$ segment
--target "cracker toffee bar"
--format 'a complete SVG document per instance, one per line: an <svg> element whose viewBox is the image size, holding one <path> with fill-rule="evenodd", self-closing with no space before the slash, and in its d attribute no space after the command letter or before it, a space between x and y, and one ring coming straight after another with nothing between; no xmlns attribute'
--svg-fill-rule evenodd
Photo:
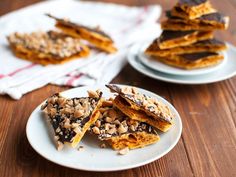
<svg viewBox="0 0 236 177"><path fill-rule="evenodd" d="M23 59L27 60L44 65L53 64L60 64L68 61L74 59L81 57L85 57L89 55L89 48L86 46L80 43L80 41L69 36L55 31L50 31L46 32L36 31L38 32L26 33L16 33L10 34L7 38L11 48L15 55Z"/></svg>
<svg viewBox="0 0 236 177"><path fill-rule="evenodd" d="M47 99L46 103L43 104L41 108L45 114L49 121L54 131L55 136L54 137L58 150L62 149L64 144L68 144L72 146L72 147L76 147L80 141L84 134L90 126L92 124L97 120L100 114L98 109L101 105L101 101L100 103L102 93L98 91L95 92L91 91L89 93L89 97L73 98L63 98L60 94L56 94Z"/></svg>
<svg viewBox="0 0 236 177"><path fill-rule="evenodd" d="M110 105L102 106L100 109L101 114L100 118L96 121L94 125L92 125L90 130L93 134L97 135L99 139L110 144L112 148L116 150L120 150L128 147L130 149L141 148L159 141L159 136L154 128L148 124L131 119L124 114L114 106L112 101Z"/></svg>
<svg viewBox="0 0 236 177"><path fill-rule="evenodd" d="M121 111L125 114L132 119L137 120L141 122L144 122L164 132L168 131L171 126L172 126L173 122L173 116L168 106L155 99L138 92L136 88L132 87L126 87L120 88L119 86L112 84L108 85L105 85L113 92L119 93L118 94L118 96L114 99L113 104Z"/></svg>
<svg viewBox="0 0 236 177"><path fill-rule="evenodd" d="M182 54L180 55L173 55L162 57L154 57L154 59L158 59L157 60L169 65L177 67L184 69L195 69L213 66L219 64L224 58L224 56L220 54L213 52L203 52L201 53Z"/></svg>
<svg viewBox="0 0 236 177"><path fill-rule="evenodd" d="M74 23L68 20L64 19L57 18L49 14L46 15L56 20L56 24L55 26L64 32L64 33L74 37L77 38L86 40L92 44L97 48L107 52L110 53L115 53L117 50L111 37L104 32L102 31L98 28L92 28L81 25L77 23Z"/></svg>
<svg viewBox="0 0 236 177"><path fill-rule="evenodd" d="M163 29L168 30L179 30L183 31L190 30L205 30L203 31L209 30L207 31L219 29L220 30L224 30L228 28L229 22L229 17L219 13L220 12L209 13L211 14L204 15L198 18L190 20L188 19L177 18L169 14L171 13L167 12L167 15L168 19L162 22L161 25Z"/></svg>
<svg viewBox="0 0 236 177"><path fill-rule="evenodd" d="M157 40L154 40L150 46L145 50L145 54L152 56L157 56L163 57L171 55L175 55L192 53L207 52L217 52L221 51L226 50L227 47L225 43L217 39L210 39L202 41L201 41L185 46L181 46L173 48L167 49L160 49L159 45Z"/></svg>
<svg viewBox="0 0 236 177"><path fill-rule="evenodd" d="M212 31L168 31L164 30L159 38L156 39L157 42L160 49L167 49L176 47L180 46L184 46L189 45L198 41L209 39L213 38L213 34Z"/></svg>
<svg viewBox="0 0 236 177"><path fill-rule="evenodd" d="M175 5L171 11L171 14L174 16L186 19L194 19L206 14L212 13L216 11L212 6L210 2L207 0L179 0L177 4Z"/></svg>

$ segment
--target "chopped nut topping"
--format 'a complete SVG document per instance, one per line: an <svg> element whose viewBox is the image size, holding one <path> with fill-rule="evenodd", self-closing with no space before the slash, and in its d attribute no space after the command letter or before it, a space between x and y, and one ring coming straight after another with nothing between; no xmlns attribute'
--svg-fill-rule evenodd
<svg viewBox="0 0 236 177"><path fill-rule="evenodd" d="M110 124L109 123L105 123L105 127L104 125L105 130L109 130L110 128Z"/></svg>
<svg viewBox="0 0 236 177"><path fill-rule="evenodd" d="M56 141L59 140L59 136L54 136L54 140Z"/></svg>
<svg viewBox="0 0 236 177"><path fill-rule="evenodd" d="M95 134L100 134L100 131L98 127L93 127L92 129Z"/></svg>
<svg viewBox="0 0 236 177"><path fill-rule="evenodd" d="M108 134L112 134L116 133L117 129L116 128L112 128L107 131Z"/></svg>
<svg viewBox="0 0 236 177"><path fill-rule="evenodd" d="M96 91L97 92L90 90L88 92L87 90L89 97L96 98L100 97L99 96L98 92L99 93L100 92Z"/></svg>
<svg viewBox="0 0 236 177"><path fill-rule="evenodd" d="M103 143L99 146L102 148L106 148L106 144L104 143Z"/></svg>
<svg viewBox="0 0 236 177"><path fill-rule="evenodd" d="M120 124L119 128L118 129L118 133L121 134L127 132L128 128L129 127L124 127L123 124Z"/></svg>
<svg viewBox="0 0 236 177"><path fill-rule="evenodd" d="M62 150L64 145L63 144L62 142L58 141L57 142L57 150L60 151Z"/></svg>
<svg viewBox="0 0 236 177"><path fill-rule="evenodd" d="M79 146L78 149L78 151L83 151L84 150L84 146Z"/></svg>
<svg viewBox="0 0 236 177"><path fill-rule="evenodd" d="M11 45L20 46L29 49L38 53L42 53L43 54L52 56L56 59L60 59L62 58L69 57L78 53L82 50L81 44L79 39L73 38L67 35L54 31L50 31L46 32L37 31L37 32L19 34L21 33L14 33L7 37ZM54 104L52 99L51 101L50 99L50 103Z"/></svg>
<svg viewBox="0 0 236 177"><path fill-rule="evenodd" d="M135 131L135 129L134 125L130 125L130 129L133 131Z"/></svg>
<svg viewBox="0 0 236 177"><path fill-rule="evenodd" d="M113 105L112 101L108 100L106 100L102 102L102 106L105 107L112 107Z"/></svg>
<svg viewBox="0 0 236 177"><path fill-rule="evenodd" d="M125 155L129 152L129 148L127 147L125 147L125 148L118 151L118 154L121 155Z"/></svg>
<svg viewBox="0 0 236 177"><path fill-rule="evenodd" d="M58 103L61 107L62 106L66 103L66 99L64 98L60 98L58 99ZM54 97L54 101L55 103L55 99ZM53 102L52 104L54 104Z"/></svg>
<svg viewBox="0 0 236 177"><path fill-rule="evenodd" d="M64 126L67 130L68 129L71 127L70 121L67 117L65 120Z"/></svg>
<svg viewBox="0 0 236 177"><path fill-rule="evenodd" d="M58 133L62 130L58 127L55 131L57 132L55 133Z"/></svg>
<svg viewBox="0 0 236 177"><path fill-rule="evenodd" d="M101 121L99 120L98 119L95 123L96 127L100 128L99 127L101 126Z"/></svg>
<svg viewBox="0 0 236 177"><path fill-rule="evenodd" d="M80 117L84 115L84 111L82 110L77 110L74 112L74 116L77 118Z"/></svg>
<svg viewBox="0 0 236 177"><path fill-rule="evenodd" d="M119 125L120 123L120 121L118 120L116 120L112 123Z"/></svg>
<svg viewBox="0 0 236 177"><path fill-rule="evenodd" d="M113 121L113 119L109 117L106 117L105 119L106 123L107 121L108 123Z"/></svg>
<svg viewBox="0 0 236 177"><path fill-rule="evenodd" d="M114 119L118 116L116 111L114 109L110 109L108 112L108 116L113 119Z"/></svg>
<svg viewBox="0 0 236 177"><path fill-rule="evenodd" d="M75 127L73 130L74 132L78 134L82 132L80 127Z"/></svg>
<svg viewBox="0 0 236 177"><path fill-rule="evenodd" d="M115 136L119 136L123 134L127 134L137 132L141 132L143 131L147 133L154 134L158 135L157 134L151 126L145 123L140 122L129 118L116 108L112 106L113 107L108 106L110 107L103 107L99 109L106 110L100 118L91 126L91 130L90 131L99 136L97 137L102 140L106 140L110 138ZM111 117L107 116L110 115ZM110 118L113 117L115 118Z"/></svg>
<svg viewBox="0 0 236 177"><path fill-rule="evenodd" d="M110 109L111 108L101 108L99 109L100 113L104 114L106 111Z"/></svg>
<svg viewBox="0 0 236 177"><path fill-rule="evenodd" d="M80 126L79 125L78 123L72 123L71 126L72 128L76 128Z"/></svg>

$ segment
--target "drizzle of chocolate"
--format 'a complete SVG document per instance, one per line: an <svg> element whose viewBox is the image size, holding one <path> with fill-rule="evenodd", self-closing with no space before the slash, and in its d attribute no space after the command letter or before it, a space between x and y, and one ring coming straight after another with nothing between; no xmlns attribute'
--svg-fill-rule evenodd
<svg viewBox="0 0 236 177"><path fill-rule="evenodd" d="M208 57L213 56L217 56L218 54L214 52L200 52L202 53L197 53L185 54L179 55L181 56L185 59L190 61L194 61L202 59Z"/></svg>
<svg viewBox="0 0 236 177"><path fill-rule="evenodd" d="M223 46L225 46L225 43L224 42L219 40L215 38L211 39L205 40L202 41L199 41L193 44L194 45L209 45L216 46L214 45L220 46L218 45Z"/></svg>
<svg viewBox="0 0 236 177"><path fill-rule="evenodd" d="M192 21L194 22L195 21L199 21L199 20L203 22L206 21L214 21L218 23L226 24L227 22L227 16L224 15L218 12L214 12L209 14L203 15L201 17L191 20ZM178 17L172 15L170 10L167 10L166 13L166 15L169 19L174 20L182 21L188 23L186 22L190 21L190 20L188 20ZM174 9L179 9L179 11L181 11L183 10L177 7Z"/></svg>
<svg viewBox="0 0 236 177"><path fill-rule="evenodd" d="M183 37L187 35L193 34L195 31L191 30L192 31L174 31L164 30L159 38L159 41L162 42L169 40L170 40Z"/></svg>
<svg viewBox="0 0 236 177"><path fill-rule="evenodd" d="M207 14L200 17L198 19L203 21L207 20L205 21L214 21L219 23L226 24L227 22L227 17L224 15L218 12L214 12L214 13Z"/></svg>

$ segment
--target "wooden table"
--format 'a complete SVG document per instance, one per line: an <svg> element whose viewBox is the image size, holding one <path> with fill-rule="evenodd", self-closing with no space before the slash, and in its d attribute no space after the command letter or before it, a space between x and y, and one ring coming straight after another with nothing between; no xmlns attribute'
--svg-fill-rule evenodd
<svg viewBox="0 0 236 177"><path fill-rule="evenodd" d="M184 176L188 177L193 176L203 176L207 177L214 176L220 176L231 177L236 176L236 130L235 126L236 122L236 77L219 83L200 85L181 85L166 83L149 78L139 73L127 64L121 73L111 82L138 86L147 89L164 97L174 105L181 115L183 123L183 131L182 136L176 147L169 153L157 161L141 167L124 171L104 173L88 172L75 170L59 166L44 159L33 150L26 139L25 128L27 120L33 109L41 102L49 96L56 92L68 89L67 87L60 87L49 85L32 92L26 95L19 101L15 101L6 96L0 96L0 114L1 118L0 129L0 176L7 177L20 176L24 177L31 176L37 177L38 176L58 176L62 177L66 176L87 177L104 177L108 176L119 177L127 176L132 177L142 177L147 176L151 177L164 176ZM218 10L230 16L231 21L229 30L217 34L220 38L230 42L236 45L236 1L232 0L221 1L213 0L211 1ZM0 15L31 4L40 0L0 0ZM160 3L165 10L170 8L174 5L175 1L171 0L112 0L112 2L120 3L124 3L128 5L142 5Z"/></svg>

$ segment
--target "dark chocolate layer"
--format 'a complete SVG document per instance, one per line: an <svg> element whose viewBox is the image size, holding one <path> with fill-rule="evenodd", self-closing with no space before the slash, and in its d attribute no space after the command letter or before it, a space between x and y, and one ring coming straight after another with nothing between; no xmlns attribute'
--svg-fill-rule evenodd
<svg viewBox="0 0 236 177"><path fill-rule="evenodd" d="M218 12L214 12L214 13L207 14L193 20L193 21L197 20L204 21L214 21L218 23L223 23L223 24L227 23L226 18L226 16ZM179 17L176 17L171 15L171 11L169 10L167 10L166 13L166 15L169 19L174 20L174 19L178 20L189 21L184 19L183 19Z"/></svg>
<svg viewBox="0 0 236 177"><path fill-rule="evenodd" d="M211 52L200 52L202 53L197 53L185 54L179 55L182 57L187 60L192 61L200 60L201 59L211 56L217 56L218 54L219 53Z"/></svg>
<svg viewBox="0 0 236 177"><path fill-rule="evenodd" d="M161 42L169 40L179 38L193 33L196 32L192 30L190 31L174 31L164 30L159 38L160 42Z"/></svg>
<svg viewBox="0 0 236 177"><path fill-rule="evenodd" d="M214 13L207 14L202 16L198 18L200 20L215 21L219 23L224 23L224 25L227 21L226 20L226 16L218 12L214 12Z"/></svg>
<svg viewBox="0 0 236 177"><path fill-rule="evenodd" d="M225 46L225 43L217 39L213 38L214 39L210 39L197 42L194 44L193 45L195 45L195 44L198 45L198 44L201 45L201 44L206 45L220 45Z"/></svg>

